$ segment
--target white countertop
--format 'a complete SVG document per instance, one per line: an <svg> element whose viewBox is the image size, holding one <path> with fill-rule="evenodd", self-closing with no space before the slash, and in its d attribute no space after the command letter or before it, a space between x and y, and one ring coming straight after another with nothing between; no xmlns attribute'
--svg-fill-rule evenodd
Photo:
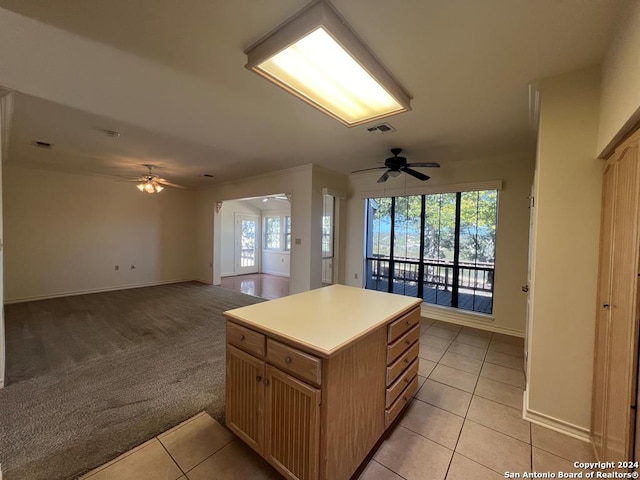
<svg viewBox="0 0 640 480"><path fill-rule="evenodd" d="M272 333L304 345L324 356L328 356L358 337L395 317L400 313L406 312L421 304L421 299L340 285L334 285L318 289L224 312L227 317L233 319L267 333Z"/></svg>

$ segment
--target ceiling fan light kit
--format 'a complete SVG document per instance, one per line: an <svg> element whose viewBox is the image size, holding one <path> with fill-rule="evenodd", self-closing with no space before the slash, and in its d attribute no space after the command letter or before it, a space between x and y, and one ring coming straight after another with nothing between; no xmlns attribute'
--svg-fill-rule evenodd
<svg viewBox="0 0 640 480"><path fill-rule="evenodd" d="M165 188L161 186L161 185L154 181L146 181L146 182L136 185L138 189L142 192L149 193L158 193L160 192Z"/></svg>
<svg viewBox="0 0 640 480"><path fill-rule="evenodd" d="M328 1L320 0L310 4L246 50L247 60L246 68L258 74L333 118L350 127L410 110L410 96L399 84L351 29L346 22Z"/></svg>
<svg viewBox="0 0 640 480"><path fill-rule="evenodd" d="M147 164L143 165L148 168L148 173L141 177L129 181L138 182L136 186L141 192L150 194L159 193L167 186L184 189L185 187L170 182L153 173L154 165Z"/></svg>

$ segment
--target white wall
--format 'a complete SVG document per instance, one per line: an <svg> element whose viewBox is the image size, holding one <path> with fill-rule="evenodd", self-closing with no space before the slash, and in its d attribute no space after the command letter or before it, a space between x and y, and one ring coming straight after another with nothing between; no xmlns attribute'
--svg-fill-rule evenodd
<svg viewBox="0 0 640 480"><path fill-rule="evenodd" d="M316 220L313 223L313 235L314 243L312 253L312 263L314 283L312 288L318 288L322 286L322 217L324 208L324 192L329 191L336 199L335 216L336 233L333 267L337 272L333 273L337 283L345 283L345 263L346 257L343 253L346 249L348 233L346 221L347 217L349 180L347 176L319 166L313 165L312 214Z"/></svg>
<svg viewBox="0 0 640 480"><path fill-rule="evenodd" d="M168 188L158 195L142 194L132 184L99 177L74 175L30 169L5 164L4 178L5 280L5 301L13 301L194 279L195 193ZM119 272L113 269L119 264Z"/></svg>
<svg viewBox="0 0 640 480"><path fill-rule="evenodd" d="M235 182L230 182L198 193L197 257L197 268L200 274L206 274L209 262L213 261L213 269L206 280L219 285L221 269L220 232L221 219L220 214L215 211L215 202L285 193L291 193L292 241L290 256L291 293L297 293L321 286L321 238L322 188L335 188L346 184L346 175L309 165L257 176ZM213 256L209 246L213 243Z"/></svg>
<svg viewBox="0 0 640 480"><path fill-rule="evenodd" d="M590 425L590 415L600 218L602 162L596 159L599 112L599 69L593 68L541 81L541 106L537 168L536 204L534 221L535 237L535 256L532 269L533 287L530 293L532 306L528 339L529 355L525 412L528 418L586 438Z"/></svg>
<svg viewBox="0 0 640 480"><path fill-rule="evenodd" d="M235 267L235 218L236 214L246 214L260 217L261 211L246 202L238 201L229 201L224 203L220 212L221 222L221 276L231 276L237 274ZM260 229L260 224L257 228Z"/></svg>
<svg viewBox="0 0 640 480"><path fill-rule="evenodd" d="M640 109L640 3L636 0L629 0L619 14L619 20L613 36L610 42L602 67L601 111L600 116L597 151L601 152L630 118Z"/></svg>
<svg viewBox="0 0 640 480"><path fill-rule="evenodd" d="M201 275L209 273L206 280L215 284L220 284L221 262L220 239L221 216L215 209L216 202L270 195L277 193L291 193L292 232L291 267L291 294L309 290L310 282L309 270L310 256L310 217L311 165L300 167L258 176L236 182L230 182L198 193L198 219L196 236L197 249L197 268ZM213 268L207 272L209 263L213 262ZM299 245L294 241L299 238Z"/></svg>
<svg viewBox="0 0 640 480"><path fill-rule="evenodd" d="M476 319L461 312L449 320L507 333L524 336L525 322L526 296L520 290L527 280L527 251L529 224L528 198L533 180L534 159L528 154L513 154L494 158L463 161L443 165L439 170L433 169L428 172L432 179L424 183L404 175L380 185L376 183L379 173L350 175L350 197L348 209L348 228L346 269L347 275L346 284L362 287L364 264L365 198L370 191L379 194L393 189L393 195L402 195L405 187L413 194L429 193L429 189L450 185L503 180L503 189L499 192L498 225L496 240L496 267L494 291L494 307L492 319ZM432 316L424 307L423 316Z"/></svg>

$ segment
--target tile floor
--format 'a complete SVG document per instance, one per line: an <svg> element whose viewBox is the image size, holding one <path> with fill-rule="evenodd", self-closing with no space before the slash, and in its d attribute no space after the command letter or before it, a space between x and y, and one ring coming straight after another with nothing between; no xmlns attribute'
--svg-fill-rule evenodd
<svg viewBox="0 0 640 480"><path fill-rule="evenodd" d="M529 423L521 419L522 397L524 385L522 339L444 323L423 320L419 373L420 387L414 399L360 476L360 480L465 480L469 479L486 480L505 478L504 472L573 472L573 461L594 461L590 444ZM265 480L282 478L277 472L227 430L203 412L194 417L82 477L82 480L203 480L220 479Z"/></svg>

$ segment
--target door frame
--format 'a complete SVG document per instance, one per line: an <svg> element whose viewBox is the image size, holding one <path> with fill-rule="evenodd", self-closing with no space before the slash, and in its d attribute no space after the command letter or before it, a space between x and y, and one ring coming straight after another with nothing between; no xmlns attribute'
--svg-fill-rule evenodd
<svg viewBox="0 0 640 480"><path fill-rule="evenodd" d="M239 275L257 273L261 273L261 250L262 226L261 217L258 215L247 213L234 213L234 274ZM255 267L240 267L241 255L241 247L240 243L241 235L241 222L244 220L252 220L256 222L255 245Z"/></svg>

